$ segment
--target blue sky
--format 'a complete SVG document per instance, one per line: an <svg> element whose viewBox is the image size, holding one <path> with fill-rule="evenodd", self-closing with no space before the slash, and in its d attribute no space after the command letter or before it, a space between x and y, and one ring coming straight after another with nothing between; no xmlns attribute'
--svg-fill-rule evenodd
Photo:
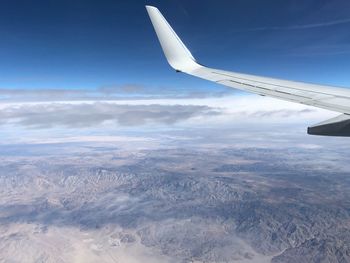
<svg viewBox="0 0 350 263"><path fill-rule="evenodd" d="M189 47L197 59L211 66L243 72L311 82L330 84L342 86L350 86L349 72L350 68L350 2L343 0L328 1L312 0L261 1L257 0L234 1L230 0L213 1L179 0L145 1L141 0L131 1L23 1L2 1L0 12L0 30L2 37L0 44L0 89L94 89L104 86L135 84L154 90L160 94L167 88L200 91L211 89L224 90L225 88L184 75L175 74L166 63L144 8L145 4L155 5L160 9Z"/></svg>

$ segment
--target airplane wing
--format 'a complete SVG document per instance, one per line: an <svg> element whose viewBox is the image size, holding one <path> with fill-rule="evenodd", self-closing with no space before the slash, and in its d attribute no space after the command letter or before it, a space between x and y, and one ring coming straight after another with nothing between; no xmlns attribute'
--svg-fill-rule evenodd
<svg viewBox="0 0 350 263"><path fill-rule="evenodd" d="M177 72L182 72L204 79L233 88L242 90L258 94L262 96L267 96L288 101L317 107L341 113L341 115L335 118L307 128L309 134L317 135L338 136L345 136L350 137L350 89L318 85L270 78L238 73L210 68L198 63L184 44L157 8L152 6L146 6L150 18L168 62Z"/></svg>

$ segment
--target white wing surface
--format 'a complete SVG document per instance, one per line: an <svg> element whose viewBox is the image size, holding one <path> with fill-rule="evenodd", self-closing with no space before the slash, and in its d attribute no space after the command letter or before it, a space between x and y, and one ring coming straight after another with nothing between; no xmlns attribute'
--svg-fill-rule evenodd
<svg viewBox="0 0 350 263"><path fill-rule="evenodd" d="M190 52L157 8L150 6L146 6L149 15L163 50L166 57L170 65L178 72L182 72L204 79L233 88L242 90L262 95L293 102L317 107L341 113L339 117L324 122L318 125L313 126L308 129L308 134L336 136L350 136L350 89L311 84L263 77L215 69L204 66L197 62Z"/></svg>

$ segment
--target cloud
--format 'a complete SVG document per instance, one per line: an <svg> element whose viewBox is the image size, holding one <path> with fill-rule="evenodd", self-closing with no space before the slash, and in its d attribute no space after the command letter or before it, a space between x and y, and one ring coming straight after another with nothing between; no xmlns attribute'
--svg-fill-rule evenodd
<svg viewBox="0 0 350 263"><path fill-rule="evenodd" d="M0 124L4 127L3 131L18 127L34 129L63 128L88 128L94 130L119 127L140 127L146 125L153 128L181 123L182 127L213 127L238 125L243 128L245 124L270 123L316 123L336 115L332 112L297 104L269 98L252 96L235 96L215 98L167 99L155 99L112 101L76 101L54 102L27 102L5 103L0 104Z"/></svg>
<svg viewBox="0 0 350 263"><path fill-rule="evenodd" d="M141 85L135 84L126 84L124 85L119 86L115 85L109 85L103 86L98 88L98 91L104 94L110 95L114 94L125 93L139 93L144 91L145 89L145 87Z"/></svg>
<svg viewBox="0 0 350 263"><path fill-rule="evenodd" d="M294 117L299 116L303 114L313 113L316 111L311 109L310 109L290 110L286 109L282 109L280 110L276 110L262 111L258 111L246 114L249 116L257 118L276 117L286 118L290 117Z"/></svg>
<svg viewBox="0 0 350 263"><path fill-rule="evenodd" d="M72 95L70 96L80 95L88 93L88 91L83 89L30 89L11 89L1 88L0 91L0 97L4 98L4 97L8 98L17 97L28 97L26 96L35 97L46 97L48 98L52 96L67 97L65 96Z"/></svg>
<svg viewBox="0 0 350 263"><path fill-rule="evenodd" d="M318 28L327 27L345 24L349 24L350 22L350 17L346 19L335 20L331 21L318 23L305 24L301 25L283 26L262 27L248 29L240 31L238 32L248 32L267 31L287 30L300 30Z"/></svg>
<svg viewBox="0 0 350 263"><path fill-rule="evenodd" d="M207 106L185 105L119 105L114 103L102 102L95 102L91 103L49 103L27 104L16 104L3 107L0 113L0 125L20 125L29 128L48 128L57 127L74 128L97 127L103 124L108 123L116 124L122 126L138 126L152 123L169 125L195 117L202 116L211 116L221 114L218 110Z"/></svg>
<svg viewBox="0 0 350 263"><path fill-rule="evenodd" d="M234 90L222 87L213 90L189 88L167 87L148 87L137 84L126 84L122 85L105 85L100 87L88 89L89 88L73 89L53 89L47 88L18 89L0 88L0 102L37 102L46 101L50 102L57 101L67 101L88 100L90 101L105 100L155 99L164 98L196 98L221 97L229 95L234 93Z"/></svg>

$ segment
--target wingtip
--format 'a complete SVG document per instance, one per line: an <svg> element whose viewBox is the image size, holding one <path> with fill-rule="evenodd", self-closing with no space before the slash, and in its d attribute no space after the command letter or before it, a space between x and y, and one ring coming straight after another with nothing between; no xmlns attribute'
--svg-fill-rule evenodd
<svg viewBox="0 0 350 263"><path fill-rule="evenodd" d="M159 9L154 6L148 5L145 6L147 10L157 10Z"/></svg>

